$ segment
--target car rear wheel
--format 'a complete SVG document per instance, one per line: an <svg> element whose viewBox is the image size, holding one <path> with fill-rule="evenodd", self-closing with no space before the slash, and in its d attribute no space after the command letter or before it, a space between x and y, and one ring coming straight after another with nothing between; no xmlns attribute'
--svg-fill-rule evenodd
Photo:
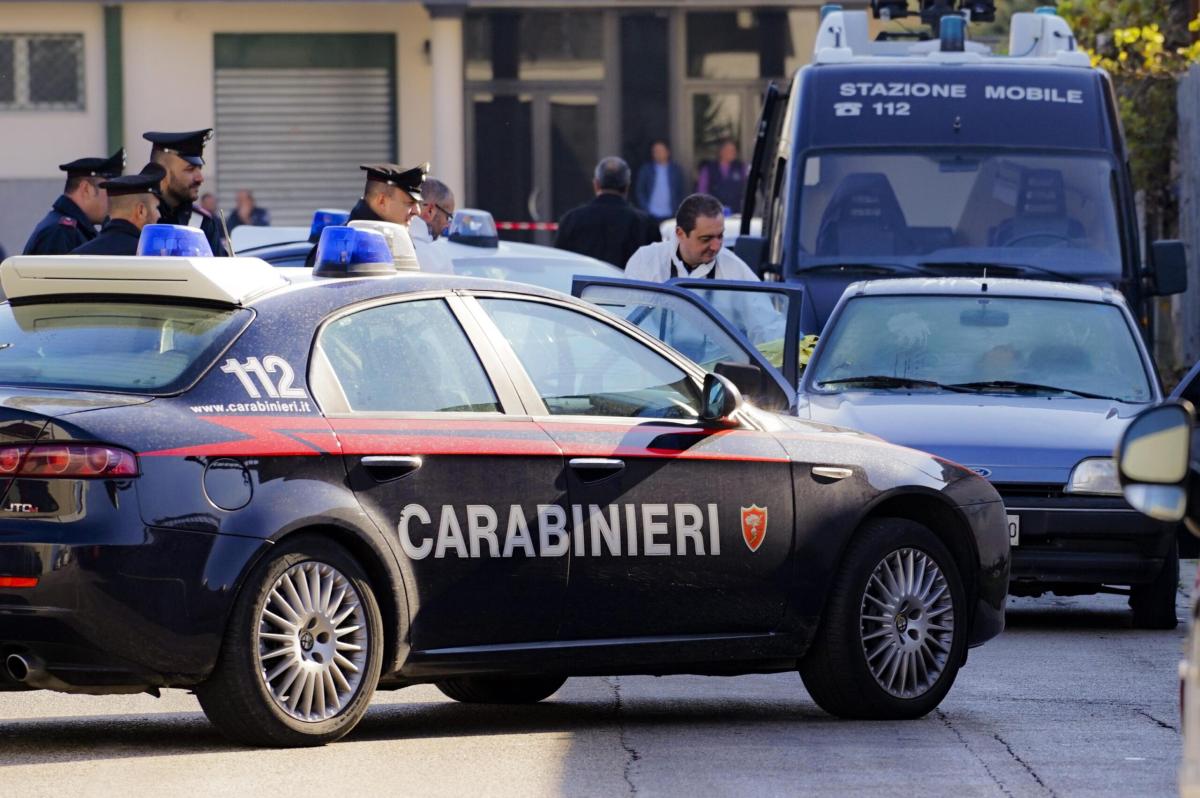
<svg viewBox="0 0 1200 798"><path fill-rule="evenodd" d="M566 681L565 677L550 676L544 677L471 676L443 680L435 683L439 690L453 700L465 703L527 704L540 702L557 692Z"/></svg>
<svg viewBox="0 0 1200 798"><path fill-rule="evenodd" d="M237 599L217 665L211 677L195 689L207 717L229 738L253 745L282 746L315 746L334 741L350 731L366 711L380 675L383 637L380 611L363 570L342 548L321 538L303 537L280 543L254 571Z"/></svg>
<svg viewBox="0 0 1200 798"><path fill-rule="evenodd" d="M948 549L928 528L907 519L876 519L868 521L850 544L835 580L817 636L799 668L806 687L817 704L833 715L849 718L902 719L921 717L936 707L951 687L964 656L966 636L966 592L956 564Z"/></svg>
<svg viewBox="0 0 1200 798"><path fill-rule="evenodd" d="M1177 627L1176 606L1176 598L1179 582L1179 561L1177 540L1173 540L1162 569L1154 581L1147 584L1131 586L1129 601L1133 614L1133 623L1135 627L1145 629L1173 629Z"/></svg>

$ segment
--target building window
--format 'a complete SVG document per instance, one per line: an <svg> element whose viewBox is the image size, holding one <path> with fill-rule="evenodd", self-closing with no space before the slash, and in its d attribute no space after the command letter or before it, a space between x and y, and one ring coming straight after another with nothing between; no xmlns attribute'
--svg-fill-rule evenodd
<svg viewBox="0 0 1200 798"><path fill-rule="evenodd" d="M602 14L598 11L501 11L484 14L468 14L465 21L466 77L468 81L517 80L604 80L604 44Z"/></svg>
<svg viewBox="0 0 1200 798"><path fill-rule="evenodd" d="M81 110L85 108L83 34L0 34L0 110Z"/></svg>

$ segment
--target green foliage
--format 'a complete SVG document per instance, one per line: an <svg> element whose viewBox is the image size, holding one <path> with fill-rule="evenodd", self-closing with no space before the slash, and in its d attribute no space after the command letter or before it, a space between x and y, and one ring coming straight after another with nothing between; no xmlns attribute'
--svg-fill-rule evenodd
<svg viewBox="0 0 1200 798"><path fill-rule="evenodd" d="M1200 43L1194 41L1194 33L1200 29L1200 17L1189 19L1188 4L1163 0L1062 0L1058 11L1070 24L1081 47L1087 50L1094 65L1111 73L1128 144L1135 187L1145 191L1149 211L1160 218L1169 212L1171 203L1170 178L1174 158L1178 124L1176 98L1178 80L1191 64L1200 62Z"/></svg>

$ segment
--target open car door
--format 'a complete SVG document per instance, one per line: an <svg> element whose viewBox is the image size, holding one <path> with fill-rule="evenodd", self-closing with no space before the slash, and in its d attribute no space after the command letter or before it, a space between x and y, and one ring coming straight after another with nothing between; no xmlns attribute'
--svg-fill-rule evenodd
<svg viewBox="0 0 1200 798"><path fill-rule="evenodd" d="M572 293L624 319L677 350L706 369L729 377L749 401L764 409L786 411L794 408L796 395L794 385L733 323L700 296L689 289L664 284L613 278L598 278L578 276L574 279ZM787 314L775 313L773 333L778 331L779 349L783 353ZM771 303L769 297L751 297L756 302Z"/></svg>
<svg viewBox="0 0 1200 798"><path fill-rule="evenodd" d="M740 333L742 338L752 344L763 357L782 373L784 380L793 390L797 390L802 369L801 344L805 336L818 334L820 330L816 312L809 294L801 284L790 283L681 278L673 278L666 284L690 291L699 297Z"/></svg>

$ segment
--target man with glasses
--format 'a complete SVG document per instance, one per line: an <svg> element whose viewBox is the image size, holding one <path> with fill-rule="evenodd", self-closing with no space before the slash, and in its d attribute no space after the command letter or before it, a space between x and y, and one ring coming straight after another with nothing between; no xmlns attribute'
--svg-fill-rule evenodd
<svg viewBox="0 0 1200 798"><path fill-rule="evenodd" d="M422 271L448 273L453 272L451 260L442 246L432 244L447 231L452 220L456 205L453 193L444 182L428 176L421 185L419 211L409 224L410 233L419 263Z"/></svg>
<svg viewBox="0 0 1200 798"><path fill-rule="evenodd" d="M50 212L38 223L27 242L22 255L51 255L66 254L97 237L96 225L102 223L108 214L108 195L99 185L105 180L120 177L125 164L125 152L123 147L108 158L96 157L79 159L59 166L67 175L63 194L56 199Z"/></svg>

